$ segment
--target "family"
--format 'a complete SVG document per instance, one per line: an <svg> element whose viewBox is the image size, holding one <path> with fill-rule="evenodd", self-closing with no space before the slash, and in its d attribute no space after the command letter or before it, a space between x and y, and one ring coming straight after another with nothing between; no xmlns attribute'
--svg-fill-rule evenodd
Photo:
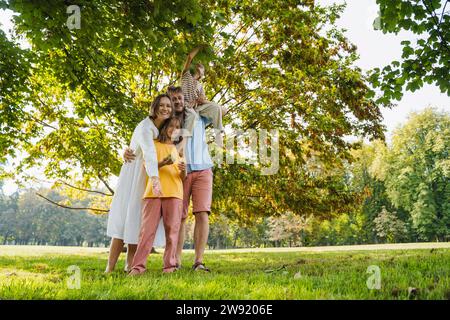
<svg viewBox="0 0 450 320"><path fill-rule="evenodd" d="M165 249L163 257L163 273L172 273L182 267L181 255L184 243L185 223L192 197L192 210L195 219L194 236L195 260L191 269L198 271L210 271L203 262L203 258L209 231L209 215L211 210L213 179L212 162L206 141L206 127L211 124L217 131L222 132L222 117L226 110L217 104L207 100L200 80L204 78L205 68L200 62L192 66L192 61L201 48L199 46L190 52L184 65L181 77L181 86L170 86L166 93L158 95L152 103L147 117L136 126L129 146L125 151L123 156L125 161L120 172L117 188L111 206L108 220L107 235L112 237L106 273L114 271L116 264L125 244L127 245L126 271L131 276L140 275L146 271L147 259L153 246L165 243ZM221 133L220 138L217 144L222 145Z"/></svg>

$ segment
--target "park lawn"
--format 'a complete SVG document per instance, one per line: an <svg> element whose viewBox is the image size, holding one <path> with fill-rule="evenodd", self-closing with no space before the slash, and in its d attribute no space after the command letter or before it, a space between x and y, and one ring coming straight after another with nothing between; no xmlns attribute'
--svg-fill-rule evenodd
<svg viewBox="0 0 450 320"><path fill-rule="evenodd" d="M88 254L77 252L69 255L66 249L63 254L49 253L41 255L32 254L2 255L0 250L0 299L231 299L432 299L450 299L450 249L441 248L437 249L357 251L335 252L260 252L256 253L216 252L208 252L206 256L207 265L214 271L210 274L191 271L189 267L193 258L192 252L184 254L184 268L175 274L162 274L162 254L154 254L149 257L148 271L145 275L133 278L127 276L122 270L124 263L124 255L122 255L117 271L109 275L103 273L107 258L106 249L101 252ZM366 283L371 274L366 269L372 265L379 266L381 274L381 289L369 290ZM73 265L81 269L81 288L71 290L67 285L71 275L67 269Z"/></svg>

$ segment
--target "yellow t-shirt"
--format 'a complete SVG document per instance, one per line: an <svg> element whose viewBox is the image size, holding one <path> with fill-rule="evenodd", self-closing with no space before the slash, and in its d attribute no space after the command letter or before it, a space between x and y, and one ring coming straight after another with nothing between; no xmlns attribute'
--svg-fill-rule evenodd
<svg viewBox="0 0 450 320"><path fill-rule="evenodd" d="M184 161L179 155L175 146L176 145L163 143L155 140L155 150L156 148L158 162L162 161L165 158L170 155L172 155L172 159L174 159L173 164L164 166L159 169L159 177L161 185L162 196L163 198L172 197L183 199L183 184L180 171L177 164L181 161ZM153 194L151 181L147 176L146 185L146 189L144 193L144 198L156 198Z"/></svg>

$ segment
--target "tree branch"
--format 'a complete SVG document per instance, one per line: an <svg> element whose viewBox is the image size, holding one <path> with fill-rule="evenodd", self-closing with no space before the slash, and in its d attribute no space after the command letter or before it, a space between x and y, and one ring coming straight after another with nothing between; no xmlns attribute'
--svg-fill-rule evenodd
<svg viewBox="0 0 450 320"><path fill-rule="evenodd" d="M112 196L113 195L114 195L115 192L114 191L99 173L98 176L98 177L101 181L106 187L110 192Z"/></svg>
<svg viewBox="0 0 450 320"><path fill-rule="evenodd" d="M45 122L34 117L30 115L28 115L29 119L33 121L38 123L43 126L46 127L56 130L57 130L59 129L55 127L51 125L50 125Z"/></svg>
<svg viewBox="0 0 450 320"><path fill-rule="evenodd" d="M446 12L445 11L447 5L449 1L450 0L447 0L444 5L441 15L439 22L439 24L441 24L443 19L443 16L444 18Z"/></svg>
<svg viewBox="0 0 450 320"><path fill-rule="evenodd" d="M233 34L232 38L227 40L226 42L226 46L230 46L235 41L237 37L240 33L243 28L248 26L248 24L244 24L244 23L235 28L230 34ZM214 54L217 55L220 49L221 48L217 48L217 50L214 50ZM222 46L222 50L224 47L225 46ZM219 34L221 33L216 33ZM216 39L215 40L216 42Z"/></svg>
<svg viewBox="0 0 450 320"><path fill-rule="evenodd" d="M108 210L95 208L83 207L72 207L60 204L38 193L36 193L36 195L42 198L51 203L60 207L72 210L88 210L102 212L108 213L110 211Z"/></svg>
<svg viewBox="0 0 450 320"><path fill-rule="evenodd" d="M218 94L225 88L223 87L222 87L212 95L210 99L211 99L212 102L217 95Z"/></svg>
<svg viewBox="0 0 450 320"><path fill-rule="evenodd" d="M113 194L108 194L100 191L87 189L77 187L70 184L62 180L59 180L57 181L65 185L74 189L80 190L81 191L85 191L91 193L95 193L106 196L113 196Z"/></svg>
<svg viewBox="0 0 450 320"><path fill-rule="evenodd" d="M249 95L239 102L232 106L228 108L228 113L226 114L230 114L230 112L237 108L237 107L241 105L250 99L251 95L249 93Z"/></svg>
<svg viewBox="0 0 450 320"><path fill-rule="evenodd" d="M27 112L28 117L32 120L42 125L43 126L51 128L55 130L57 130L59 129L47 123L42 120L38 119L37 118L33 116L28 113ZM48 108L50 107L44 102L44 100L43 102L39 96L37 98L40 103L44 106Z"/></svg>
<svg viewBox="0 0 450 320"><path fill-rule="evenodd" d="M427 1L428 0L422 0L423 3L426 9L429 13L434 21L436 26L436 30L441 40L441 45L444 46L450 53L450 49L447 45L447 43L445 39L442 34L440 26L439 20L436 15L434 11L432 9L434 8L428 6Z"/></svg>
<svg viewBox="0 0 450 320"><path fill-rule="evenodd" d="M52 184L60 183L67 186L81 191L85 191L91 193L95 193L106 196L113 196L113 194L108 194L101 191L86 189L77 187L70 184L66 182L61 179L59 179L55 181L46 180L37 178L35 177L31 177L27 175L26 177L33 181L40 183L46 183L54 185Z"/></svg>

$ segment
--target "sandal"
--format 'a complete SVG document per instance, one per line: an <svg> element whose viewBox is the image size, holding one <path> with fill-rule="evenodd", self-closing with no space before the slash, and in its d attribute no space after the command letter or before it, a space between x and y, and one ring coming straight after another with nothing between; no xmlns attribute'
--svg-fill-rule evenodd
<svg viewBox="0 0 450 320"><path fill-rule="evenodd" d="M128 273L128 277L132 277L141 276L145 273L140 271L139 271L135 269L133 269Z"/></svg>
<svg viewBox="0 0 450 320"><path fill-rule="evenodd" d="M196 262L192 267L193 270L195 271L199 271L199 270L207 272L210 272L210 269L206 267L204 263L200 262Z"/></svg>

